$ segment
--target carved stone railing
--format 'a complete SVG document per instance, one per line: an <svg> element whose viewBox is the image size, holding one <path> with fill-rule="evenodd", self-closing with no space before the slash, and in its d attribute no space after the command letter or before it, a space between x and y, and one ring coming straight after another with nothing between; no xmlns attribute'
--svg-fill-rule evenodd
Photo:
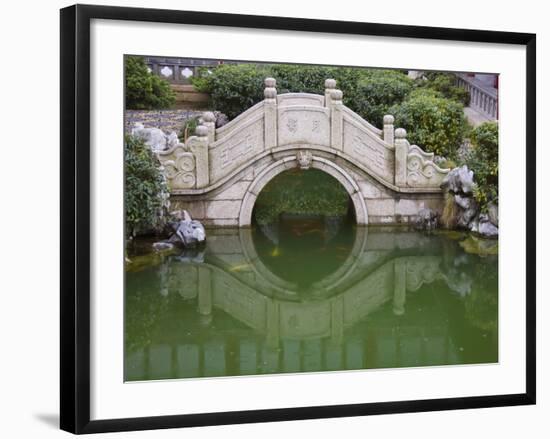
<svg viewBox="0 0 550 439"><path fill-rule="evenodd" d="M158 153L171 190L176 193L182 190L199 189L203 192L233 175L275 150L294 150L297 155L307 149L331 152L363 170L381 183L395 191L440 191L439 187L448 170L439 168L433 161L433 154L427 153L407 141L405 129L394 129L394 118L390 114L384 117L382 131L342 104L343 92L336 88L336 80L326 79L324 96L306 93L277 94L275 79L268 77L265 81L264 100L247 110L223 127L216 129L214 115L209 112L204 113L196 130L196 135L189 138L185 144L177 144L169 150Z"/></svg>
<svg viewBox="0 0 550 439"><path fill-rule="evenodd" d="M457 81L457 85L469 92L470 96L470 106L476 109L489 118L494 120L498 119L498 94L496 90L488 87L480 81L463 74L456 74Z"/></svg>

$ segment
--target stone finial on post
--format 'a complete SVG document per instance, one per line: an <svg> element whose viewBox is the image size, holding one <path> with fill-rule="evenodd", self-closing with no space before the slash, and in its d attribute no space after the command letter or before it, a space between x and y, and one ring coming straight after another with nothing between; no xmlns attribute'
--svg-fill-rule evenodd
<svg viewBox="0 0 550 439"><path fill-rule="evenodd" d="M264 134L265 148L269 149L277 146L277 98L276 79L268 77L264 81L265 86L264 93Z"/></svg>
<svg viewBox="0 0 550 439"><path fill-rule="evenodd" d="M383 138L385 142L391 145L394 145L394 117L391 115L385 115L383 118Z"/></svg>
<svg viewBox="0 0 550 439"><path fill-rule="evenodd" d="M342 101L343 95L342 91L337 89L331 89L330 92L331 126L331 146L336 149L343 150L343 105Z"/></svg>
<svg viewBox="0 0 550 439"><path fill-rule="evenodd" d="M335 79L330 78L325 80L325 107L330 107L331 105L331 99L330 95L332 91L332 90L336 89L336 85L337 83Z"/></svg>
<svg viewBox="0 0 550 439"><path fill-rule="evenodd" d="M209 143L213 143L215 140L215 124L216 118L213 112L204 112L202 115L202 121L201 125L205 125L208 130L208 137Z"/></svg>
<svg viewBox="0 0 550 439"><path fill-rule="evenodd" d="M407 182L407 160L409 145L409 143L406 138L406 130L402 128L395 129L395 138L394 142L395 150L395 185L399 187L405 187Z"/></svg>
<svg viewBox="0 0 550 439"><path fill-rule="evenodd" d="M203 124L196 127L196 136L190 138L188 142L190 150L195 156L196 168L196 184L197 188L202 188L208 186L209 182L209 160L208 156L209 136L209 128Z"/></svg>

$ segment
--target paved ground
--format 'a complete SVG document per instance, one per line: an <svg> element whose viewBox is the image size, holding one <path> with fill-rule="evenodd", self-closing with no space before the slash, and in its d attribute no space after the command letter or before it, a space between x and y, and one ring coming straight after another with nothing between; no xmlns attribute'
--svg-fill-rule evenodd
<svg viewBox="0 0 550 439"><path fill-rule="evenodd" d="M474 108L470 107L465 107L464 109L464 113L468 121L475 127L476 127L483 123L489 121L494 120L486 116Z"/></svg>

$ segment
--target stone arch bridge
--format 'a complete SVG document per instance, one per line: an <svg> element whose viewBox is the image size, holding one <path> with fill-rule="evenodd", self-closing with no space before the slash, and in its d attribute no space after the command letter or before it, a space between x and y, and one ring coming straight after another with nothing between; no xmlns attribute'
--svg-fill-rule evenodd
<svg viewBox="0 0 550 439"><path fill-rule="evenodd" d="M336 88L336 80L326 79L324 95L301 93L277 94L275 78L267 78L265 82L264 99L221 128L216 129L214 113L204 113L196 130L196 136L158 153L170 189L172 208L187 209L193 217L201 221L207 226L250 226L253 208L257 197L265 185L278 174L292 168L319 169L332 176L344 186L353 203L357 225L412 223L423 208L442 211L443 195L440 185L448 170L439 168L433 161L433 153L427 153L417 146L408 143L404 129L394 129L394 118L390 115L385 116L382 131L342 104L342 91Z"/></svg>

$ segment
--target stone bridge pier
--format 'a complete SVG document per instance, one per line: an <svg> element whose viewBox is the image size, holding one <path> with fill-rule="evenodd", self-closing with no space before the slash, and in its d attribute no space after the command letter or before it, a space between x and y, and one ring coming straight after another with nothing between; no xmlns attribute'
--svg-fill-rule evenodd
<svg viewBox="0 0 550 439"><path fill-rule="evenodd" d="M405 129L394 128L392 115L385 116L382 130L377 128L343 105L341 92L333 79L326 79L324 95L301 93L277 94L275 79L268 77L265 81L264 100L247 110L223 127L216 129L213 114L209 112L204 113L194 136L168 150L158 153L170 189L172 209L187 209L192 216L207 226L247 227L251 225L253 208L257 197L266 184L277 175L291 168L318 169L334 177L347 191L354 207L357 224L398 224L413 222L422 208L442 211L443 193L439 187L448 170L439 168L433 161L433 154L407 142Z"/></svg>

